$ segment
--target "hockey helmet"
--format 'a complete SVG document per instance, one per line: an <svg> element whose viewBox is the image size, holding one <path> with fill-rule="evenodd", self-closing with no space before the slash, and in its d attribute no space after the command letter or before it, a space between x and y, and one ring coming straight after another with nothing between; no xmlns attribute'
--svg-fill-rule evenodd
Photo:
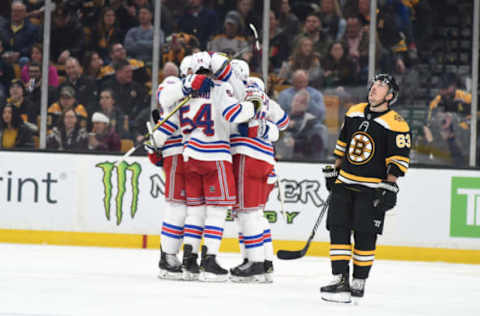
<svg viewBox="0 0 480 316"><path fill-rule="evenodd" d="M243 60L239 59L232 59L230 63L233 70L235 74L240 80L246 84L248 80L250 73L249 67L248 63Z"/></svg>
<svg viewBox="0 0 480 316"><path fill-rule="evenodd" d="M368 93L372 87L374 83L374 82L379 81L386 83L389 87L389 91L388 91L387 95L391 93L393 95L392 99L388 102L390 106L391 105L392 105L397 101L399 93L399 87L395 80L393 76L392 76L388 74L381 73L383 74L378 74L369 82Z"/></svg>
<svg viewBox="0 0 480 316"><path fill-rule="evenodd" d="M198 72L198 71L202 69L209 70L210 72L211 60L211 56L208 52L204 51L200 52L199 52L192 55L191 65L190 65L194 74Z"/></svg>
<svg viewBox="0 0 480 316"><path fill-rule="evenodd" d="M186 75L190 74L190 71L194 71L192 69L192 55L189 55L184 57L180 65L180 75L182 78L188 76Z"/></svg>
<svg viewBox="0 0 480 316"><path fill-rule="evenodd" d="M248 85L255 85L264 92L265 92L265 87L264 83L261 78L255 77L249 77L247 83L248 81Z"/></svg>

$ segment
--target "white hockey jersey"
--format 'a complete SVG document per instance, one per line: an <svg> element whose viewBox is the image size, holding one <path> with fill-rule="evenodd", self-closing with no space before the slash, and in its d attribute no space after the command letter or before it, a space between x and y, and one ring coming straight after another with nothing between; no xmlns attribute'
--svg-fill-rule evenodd
<svg viewBox="0 0 480 316"><path fill-rule="evenodd" d="M185 162L190 158L205 161L217 161L222 160L231 162L230 141L230 125L233 123L239 123L246 122L254 116L254 108L252 103L247 101L239 102L233 96L233 90L229 84L221 81L215 81L214 87L207 93L203 95L196 95L162 126L153 133L157 144L164 144L168 138L172 136L176 130L180 129L183 137L183 155ZM180 92L177 84L165 86L160 95L160 103L166 104L173 99L171 95L179 96L184 94Z"/></svg>

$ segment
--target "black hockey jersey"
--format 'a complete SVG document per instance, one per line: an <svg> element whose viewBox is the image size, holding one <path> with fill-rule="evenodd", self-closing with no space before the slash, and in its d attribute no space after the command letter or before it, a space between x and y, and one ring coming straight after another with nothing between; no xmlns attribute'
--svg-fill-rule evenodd
<svg viewBox="0 0 480 316"><path fill-rule="evenodd" d="M335 156L342 159L341 169L336 183L366 186L372 188L377 187L379 183L387 177L387 173L398 177L404 175L409 166L409 156L411 145L411 133L407 122L396 112L390 109L382 113L368 111L368 103L361 103L351 107L346 114L334 152Z"/></svg>

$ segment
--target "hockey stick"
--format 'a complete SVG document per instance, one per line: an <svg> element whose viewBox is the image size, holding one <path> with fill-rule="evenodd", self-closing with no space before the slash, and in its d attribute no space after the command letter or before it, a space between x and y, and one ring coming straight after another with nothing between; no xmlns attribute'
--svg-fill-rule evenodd
<svg viewBox="0 0 480 316"><path fill-rule="evenodd" d="M332 195L329 195L322 208L313 228L313 229L308 239L306 244L303 249L290 251L291 250L279 250L277 253L277 257L280 259L286 260L297 259L303 257L307 252L309 248L310 244L314 237L316 233L317 229L323 218L328 208L330 202L331 196Z"/></svg>
<svg viewBox="0 0 480 316"><path fill-rule="evenodd" d="M184 105L192 98L189 94L188 96L183 99L183 101L178 104L170 113L166 115L164 119L160 121L153 127L153 131L157 130L160 127ZM137 150L142 146L144 145L144 142L141 142L126 152L115 164L117 166L123 161L130 156ZM144 135L144 139L148 139L152 134L153 133L147 132L148 133Z"/></svg>
<svg viewBox="0 0 480 316"><path fill-rule="evenodd" d="M255 41L255 43L257 51L260 51L260 45L258 37L258 34L256 29L254 25L250 23L249 26L252 31L254 35Z"/></svg>

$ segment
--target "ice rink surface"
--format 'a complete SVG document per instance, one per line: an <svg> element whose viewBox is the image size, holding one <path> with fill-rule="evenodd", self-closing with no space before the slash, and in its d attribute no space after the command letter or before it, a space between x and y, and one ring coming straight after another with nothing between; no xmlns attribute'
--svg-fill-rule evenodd
<svg viewBox="0 0 480 316"><path fill-rule="evenodd" d="M275 282L271 284L202 283L198 282L166 281L157 278L158 251L152 250L5 244L0 244L0 315L27 316L96 315L200 315L217 316L249 315L302 316L318 315L327 316L360 315L381 316L397 315L408 316L419 315L480 316L480 265L413 262L375 261L371 276L366 285L366 296L359 305L327 303L320 299L319 287L330 281L330 267L328 259L308 257L291 261L275 261ZM221 253L218 261L228 269L240 262L239 255Z"/></svg>

